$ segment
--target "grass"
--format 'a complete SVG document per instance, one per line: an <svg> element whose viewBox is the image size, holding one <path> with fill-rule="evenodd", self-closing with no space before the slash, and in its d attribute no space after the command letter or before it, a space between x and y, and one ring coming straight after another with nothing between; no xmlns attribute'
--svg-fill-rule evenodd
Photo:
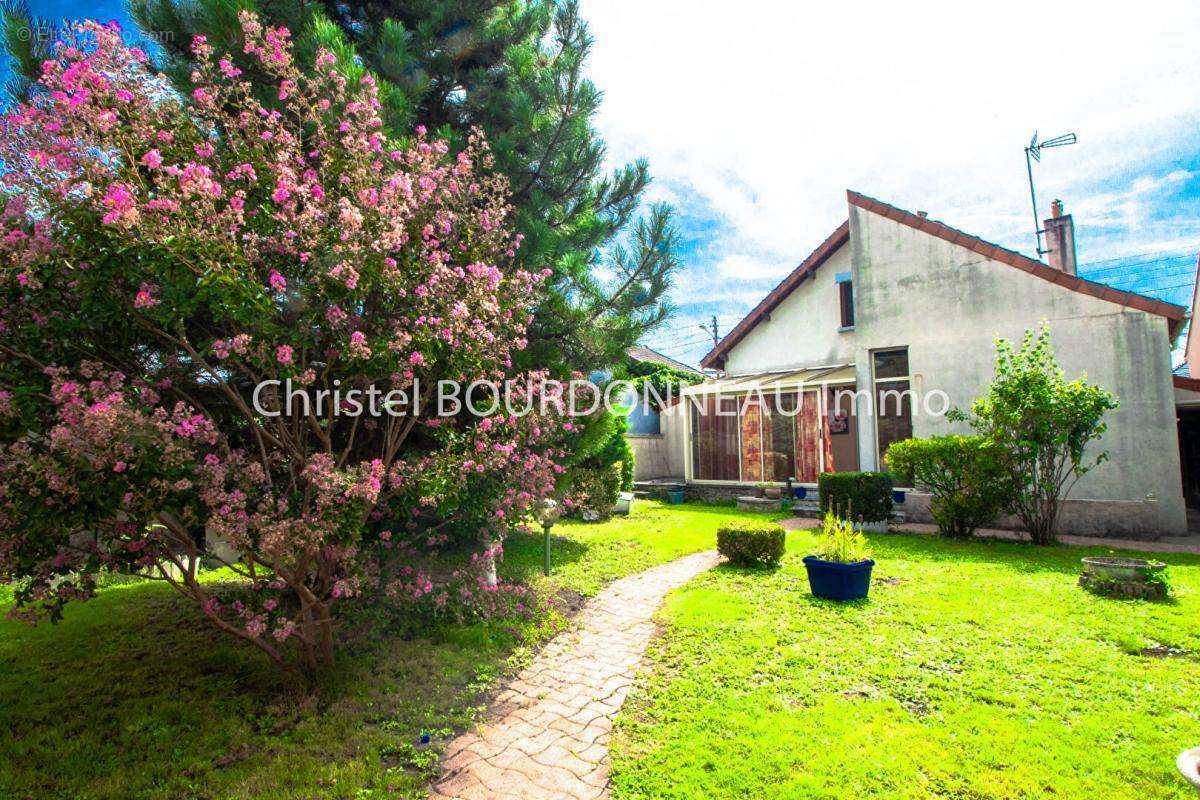
<svg viewBox="0 0 1200 800"><path fill-rule="evenodd" d="M812 598L800 559L813 548L811 532L790 533L784 564L773 572L719 567L671 594L661 614L666 634L651 647L649 672L620 714L613 746L616 798L1041 798L1183 798L1195 796L1173 769L1176 753L1200 741L1200 556L1153 556L1169 563L1174 600L1164 603L1104 599L1076 587L1082 548L1042 548L1003 542L955 542L919 536L872 536L877 566L869 600L846 605Z"/></svg>
<svg viewBox="0 0 1200 800"><path fill-rule="evenodd" d="M590 597L611 581L691 553L715 547L716 526L738 513L728 506L693 504L670 506L656 502L638 500L632 517L614 517L606 522L589 524L575 522L556 525L552 530L552 572L555 585ZM508 539L505 546L505 572L518 579L527 580L542 570L543 539L541 535L516 535Z"/></svg>
<svg viewBox="0 0 1200 800"><path fill-rule="evenodd" d="M196 621L196 612L162 584L127 581L105 587L94 600L67 608L63 623L32 628L3 618L12 594L0 586L0 798L160 798L169 800L423 797L427 781L436 773L439 746L474 719L497 677L522 662L528 646L556 630L552 613L515 628L513 621L423 627L418 634L377 625L342 648L337 669L313 688L275 669L257 652ZM633 517L599 524L564 522L554 528L555 575L541 578L541 536L519 535L510 539L501 572L506 577L531 581L543 594L564 590L589 596L610 580L712 545L716 525L726 511L702 506L673 509L641 502ZM432 732L435 746L423 750L416 744L421 731Z"/></svg>

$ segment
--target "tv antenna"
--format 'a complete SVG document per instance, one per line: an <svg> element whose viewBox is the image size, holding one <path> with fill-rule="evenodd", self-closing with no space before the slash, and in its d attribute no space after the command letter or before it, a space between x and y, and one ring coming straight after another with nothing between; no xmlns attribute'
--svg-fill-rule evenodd
<svg viewBox="0 0 1200 800"><path fill-rule="evenodd" d="M1038 212L1032 167L1034 161L1041 162L1041 151L1045 149L1066 146L1076 144L1077 140L1076 134L1072 132L1039 142L1036 130L1025 150L1036 240L1036 251L1039 258L1049 251L1042 248L1042 235L1046 232L1041 226Z"/></svg>

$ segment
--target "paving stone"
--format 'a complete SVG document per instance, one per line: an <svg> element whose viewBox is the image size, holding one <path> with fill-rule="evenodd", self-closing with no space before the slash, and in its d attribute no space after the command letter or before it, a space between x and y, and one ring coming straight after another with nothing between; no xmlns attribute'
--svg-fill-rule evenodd
<svg viewBox="0 0 1200 800"><path fill-rule="evenodd" d="M651 617L668 592L715 565L719 558L714 551L695 554L616 581L583 606L573 628L558 635L498 694L486 721L451 742L444 753L442 777L431 787L430 800L461 800L517 798L524 800L598 800L609 796L610 761L608 747L613 721L632 687L633 677L655 630Z"/></svg>

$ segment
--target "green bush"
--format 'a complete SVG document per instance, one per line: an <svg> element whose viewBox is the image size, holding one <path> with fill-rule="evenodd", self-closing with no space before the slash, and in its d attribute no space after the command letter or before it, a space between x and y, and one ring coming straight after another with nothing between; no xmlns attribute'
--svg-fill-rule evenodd
<svg viewBox="0 0 1200 800"><path fill-rule="evenodd" d="M1012 490L1010 472L1002 449L995 443L980 436L947 435L920 439L911 439L891 444L886 456L888 466L907 483L929 492L931 496L931 514L942 535L960 538L969 537L980 526L992 520L1003 508Z"/></svg>
<svg viewBox="0 0 1200 800"><path fill-rule="evenodd" d="M1008 340L998 339L995 377L985 393L972 404L970 423L975 430L997 444L1005 452L1014 484L1007 503L1011 512L1019 518L1035 544L1051 544L1055 539L1058 519L1063 502L1076 482L1092 469L1108 460L1106 451L1095 452L1091 446L1101 440L1108 427L1104 417L1120 405L1112 393L1082 378L1068 381L1053 352L1049 328L1044 325L1039 331L1027 330L1019 351ZM966 415L953 412L960 419Z"/></svg>
<svg viewBox="0 0 1200 800"><path fill-rule="evenodd" d="M564 490L573 480L573 472L592 470L616 465L619 473L618 491L628 491L632 489L635 466L635 455L627 438L628 424L625 414L602 410L590 417L573 419L574 424L582 430L571 446L571 454L565 462L566 472L559 488Z"/></svg>
<svg viewBox="0 0 1200 800"><path fill-rule="evenodd" d="M717 530L717 546L719 553L734 564L772 566L777 565L783 556L785 547L785 531L777 523L746 520L736 520L720 524Z"/></svg>
<svg viewBox="0 0 1200 800"><path fill-rule="evenodd" d="M612 464L607 466L595 467L579 467L572 472L565 498L565 504L569 515L576 516L585 516L599 520L605 520L612 516L614 506L618 499L621 488L621 464Z"/></svg>
<svg viewBox="0 0 1200 800"><path fill-rule="evenodd" d="M821 512L832 511L840 517L869 523L888 520L891 514L893 482L889 474L876 472L843 472L839 473L821 473L818 478Z"/></svg>
<svg viewBox="0 0 1200 800"><path fill-rule="evenodd" d="M840 563L855 563L869 559L871 555L870 547L866 538L860 531L856 531L852 522L838 517L831 511L827 511L823 519L817 546L814 554L822 560Z"/></svg>

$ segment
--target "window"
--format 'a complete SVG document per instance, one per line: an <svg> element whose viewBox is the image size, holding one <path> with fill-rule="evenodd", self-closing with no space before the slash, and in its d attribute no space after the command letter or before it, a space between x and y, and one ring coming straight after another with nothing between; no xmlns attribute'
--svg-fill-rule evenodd
<svg viewBox="0 0 1200 800"><path fill-rule="evenodd" d="M853 328L855 323L854 318L854 308L852 283L848 281L838 283L840 298L841 324L842 329L846 329Z"/></svg>
<svg viewBox="0 0 1200 800"><path fill-rule="evenodd" d="M873 368L875 388L875 408L878 463L882 470L888 447L894 442L912 438L911 397L907 348L885 350L873 353Z"/></svg>
<svg viewBox="0 0 1200 800"><path fill-rule="evenodd" d="M874 376L876 381L888 379L908 379L909 372L907 348L891 350L878 351L873 354L874 366Z"/></svg>
<svg viewBox="0 0 1200 800"><path fill-rule="evenodd" d="M782 482L796 475L795 462L795 420L798 410L799 397L795 392L770 394L766 396L766 414L763 420L763 481L777 481Z"/></svg>
<svg viewBox="0 0 1200 800"><path fill-rule="evenodd" d="M737 481L740 477L739 438L739 410L737 398L726 396L700 397L690 403L693 479Z"/></svg>

